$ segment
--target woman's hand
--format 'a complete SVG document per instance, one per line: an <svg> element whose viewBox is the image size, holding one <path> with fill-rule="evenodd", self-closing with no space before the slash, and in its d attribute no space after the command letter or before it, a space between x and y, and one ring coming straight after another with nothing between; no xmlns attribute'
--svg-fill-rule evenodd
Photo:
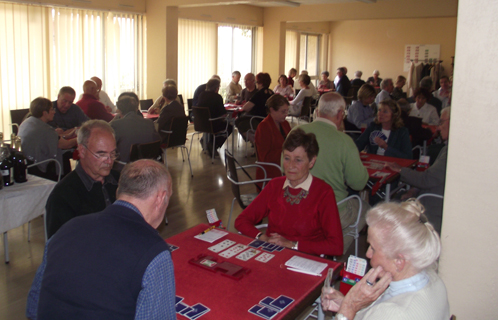
<svg viewBox="0 0 498 320"><path fill-rule="evenodd" d="M338 291L331 287L330 288L322 287L321 301L322 309L325 311L330 311L337 312L340 308L345 297L344 296L340 291Z"/></svg>
<svg viewBox="0 0 498 320"><path fill-rule="evenodd" d="M268 242L270 238L269 236L264 233L260 235L258 239L263 241Z"/></svg>
<svg viewBox="0 0 498 320"><path fill-rule="evenodd" d="M276 233L272 233L267 241L267 242L284 247L289 248L293 248L295 244L295 243L291 241L286 239L280 235Z"/></svg>
<svg viewBox="0 0 498 320"><path fill-rule="evenodd" d="M392 280L392 276L390 272L385 272L381 266L370 269L368 273L350 290L344 299L338 312L344 315L349 319L353 319L358 311L368 306L378 298L386 289ZM380 280L376 282L376 281L380 276Z"/></svg>
<svg viewBox="0 0 498 320"><path fill-rule="evenodd" d="M388 147L387 143L382 139L380 137L376 137L375 139L374 137L374 142L380 147L383 149L387 149Z"/></svg>

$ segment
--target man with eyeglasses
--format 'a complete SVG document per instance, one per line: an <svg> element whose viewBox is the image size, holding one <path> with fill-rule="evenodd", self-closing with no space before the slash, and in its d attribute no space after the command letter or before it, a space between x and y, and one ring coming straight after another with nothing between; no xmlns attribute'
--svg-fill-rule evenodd
<svg viewBox="0 0 498 320"><path fill-rule="evenodd" d="M445 180L447 159L447 147L449 135L450 119L450 106L442 110L438 128L441 138L446 143L439 153L434 163L426 170L421 172L407 168L402 168L395 163L388 164L387 167L394 171L399 172L401 177L401 181L406 183L413 187L401 198L403 199L411 197L415 197L419 194L431 193L439 195L444 195ZM442 213L442 200L431 197L429 198L422 198L421 202L424 204L426 211L425 213L437 232L441 233Z"/></svg>
<svg viewBox="0 0 498 320"><path fill-rule="evenodd" d="M79 130L77 141L80 160L75 169L57 184L47 200L46 209L47 234L49 238L65 223L75 217L104 210L116 200L116 192L119 175L117 171L111 170L114 162L119 156L116 150L116 143L113 129L108 123L102 120L91 120L84 123Z"/></svg>

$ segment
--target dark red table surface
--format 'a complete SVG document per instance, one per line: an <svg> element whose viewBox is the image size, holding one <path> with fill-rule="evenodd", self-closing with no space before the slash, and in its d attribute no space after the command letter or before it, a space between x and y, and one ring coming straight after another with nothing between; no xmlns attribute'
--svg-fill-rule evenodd
<svg viewBox="0 0 498 320"><path fill-rule="evenodd" d="M200 302L212 310L199 318L203 320L214 319L262 319L248 312L251 307L259 303L259 301L268 296L275 298L281 295L285 295L295 300L291 305L272 319L294 319L319 296L326 276L328 268L323 271L321 276L306 275L287 270L283 264L295 255L326 263L339 274L342 264L289 249L271 252L275 255L267 264L255 260L256 256L246 261L238 260L236 256L226 259L207 249L227 239L246 245L255 240L239 234L231 233L212 243L206 242L193 237L210 227L206 224L201 224L165 240L168 243L180 247L172 253L174 265L176 288L176 295L186 298L182 301L190 306ZM251 272L238 281L187 263L190 259L195 258L200 254L205 254L217 258L218 262L227 261L250 269ZM187 318L177 314L179 320Z"/></svg>
<svg viewBox="0 0 498 320"><path fill-rule="evenodd" d="M403 167L413 167L417 162L417 160L397 158L378 155L374 154L364 153L360 153L360 158L363 164L367 166L365 162L370 162L368 161L376 160L374 162L378 161L386 163L390 163L394 162ZM373 169L367 168L370 179L380 180L382 178L374 177L373 174L378 171L382 172L391 173L385 180L386 182L391 181L399 175L399 173L393 171L387 168L379 169Z"/></svg>

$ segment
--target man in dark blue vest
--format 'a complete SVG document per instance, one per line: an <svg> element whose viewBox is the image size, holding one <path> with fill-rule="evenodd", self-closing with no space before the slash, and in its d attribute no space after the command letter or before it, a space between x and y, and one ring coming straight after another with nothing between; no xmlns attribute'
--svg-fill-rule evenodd
<svg viewBox="0 0 498 320"><path fill-rule="evenodd" d="M118 185L116 202L101 212L73 218L68 222L47 242L42 263L38 270L28 296L26 315L29 319L176 319L175 310L175 286L172 260L168 246L155 229L162 223L172 193L171 178L164 165L151 160L139 160L124 167Z"/></svg>

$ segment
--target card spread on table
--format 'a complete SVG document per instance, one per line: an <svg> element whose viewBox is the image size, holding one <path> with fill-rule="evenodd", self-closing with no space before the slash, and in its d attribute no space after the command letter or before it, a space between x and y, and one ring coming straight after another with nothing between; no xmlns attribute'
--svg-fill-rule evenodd
<svg viewBox="0 0 498 320"><path fill-rule="evenodd" d="M192 308L188 306L185 306L187 307L182 310L178 312L179 314L184 315L189 312L192 311ZM181 304L180 302L179 306ZM178 308L178 305L177 306Z"/></svg>
<svg viewBox="0 0 498 320"><path fill-rule="evenodd" d="M238 255L235 257L243 261L247 261L260 253L260 251L253 248L247 249L249 250L244 251Z"/></svg>
<svg viewBox="0 0 498 320"><path fill-rule="evenodd" d="M187 308L188 308L188 305L185 304L181 302L179 303L177 303L175 309L176 307L176 313L180 313L181 312Z"/></svg>
<svg viewBox="0 0 498 320"><path fill-rule="evenodd" d="M278 311L274 309L267 307L262 307L261 309L257 311L257 314L262 316L266 319L271 319L278 314Z"/></svg>
<svg viewBox="0 0 498 320"><path fill-rule="evenodd" d="M260 240L256 239L257 240L254 240L250 243L249 244L250 247L257 248L261 247L264 243L265 245L265 241Z"/></svg>
<svg viewBox="0 0 498 320"><path fill-rule="evenodd" d="M255 260L265 263L266 263L274 257L276 255L272 254L263 252L263 253L256 257Z"/></svg>
<svg viewBox="0 0 498 320"><path fill-rule="evenodd" d="M280 311L284 310L287 307L293 302L294 302L294 299L291 298L284 295L281 295L275 299L274 300L274 301L270 303L270 307L274 308Z"/></svg>
<svg viewBox="0 0 498 320"><path fill-rule="evenodd" d="M179 249L179 247L171 244L168 244L170 251L172 252L178 249Z"/></svg>
<svg viewBox="0 0 498 320"><path fill-rule="evenodd" d="M256 315L260 317L262 316L257 313L262 307L258 305L255 305L249 309L248 312Z"/></svg>
<svg viewBox="0 0 498 320"><path fill-rule="evenodd" d="M259 304L263 306L270 307L272 306L270 305L275 299L269 296L265 297L265 298L261 300Z"/></svg>
<svg viewBox="0 0 498 320"><path fill-rule="evenodd" d="M225 258L230 258L234 256L248 248L248 245L238 244L237 245L233 246L226 250L220 253L220 257L221 256Z"/></svg>
<svg viewBox="0 0 498 320"><path fill-rule="evenodd" d="M199 302L191 307L192 310L190 312L186 313L184 313L184 315L193 320L194 319L196 319L208 312L211 310Z"/></svg>
<svg viewBox="0 0 498 320"><path fill-rule="evenodd" d="M181 302L184 298L179 296L176 296L175 299L175 304L177 304Z"/></svg>
<svg viewBox="0 0 498 320"><path fill-rule="evenodd" d="M208 248L209 250L214 252L217 253L222 251L230 247L235 244L236 244L236 242L231 240L224 240L224 241Z"/></svg>

